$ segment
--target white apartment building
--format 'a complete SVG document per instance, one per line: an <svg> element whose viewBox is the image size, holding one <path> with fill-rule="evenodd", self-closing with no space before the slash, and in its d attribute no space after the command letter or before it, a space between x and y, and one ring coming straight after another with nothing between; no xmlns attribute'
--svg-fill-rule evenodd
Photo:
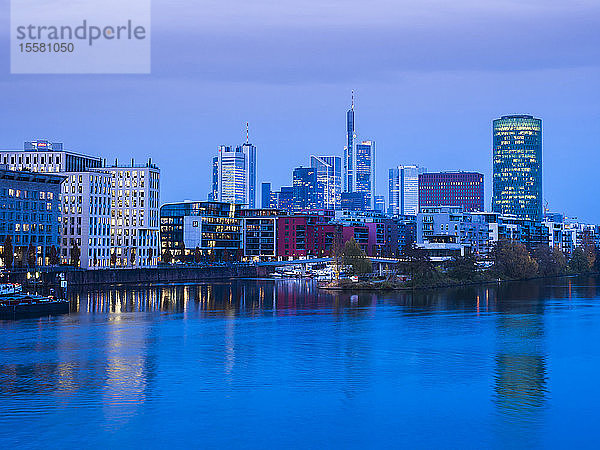
<svg viewBox="0 0 600 450"><path fill-rule="evenodd" d="M105 268L110 266L110 244L111 194L110 190L111 182L111 175L99 172L70 172L65 174L68 178L62 183L61 208L61 226L60 249L61 261L67 264L71 262L71 255L76 243L80 251L80 267L86 269Z"/></svg>
<svg viewBox="0 0 600 450"><path fill-rule="evenodd" d="M160 169L149 160L146 164L135 165L133 161L131 165L119 165L117 161L114 166L100 169L111 175L111 206L110 235L111 252L115 254L113 258L115 267L143 267L157 264L160 255L159 248L160 244L159 231Z"/></svg>

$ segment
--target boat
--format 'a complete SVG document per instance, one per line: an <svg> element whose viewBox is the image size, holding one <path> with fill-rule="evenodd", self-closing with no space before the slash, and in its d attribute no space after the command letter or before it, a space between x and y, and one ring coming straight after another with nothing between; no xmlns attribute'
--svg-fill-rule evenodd
<svg viewBox="0 0 600 450"><path fill-rule="evenodd" d="M43 317L44 316L62 314L68 314L70 310L69 302L64 299L59 299L52 296L43 296L23 293L20 285L17 286L0 284L0 320L13 320L23 318Z"/></svg>
<svg viewBox="0 0 600 450"><path fill-rule="evenodd" d="M14 283L6 283L4 284L0 284L0 298L5 296L19 294L22 292L22 287L20 284Z"/></svg>

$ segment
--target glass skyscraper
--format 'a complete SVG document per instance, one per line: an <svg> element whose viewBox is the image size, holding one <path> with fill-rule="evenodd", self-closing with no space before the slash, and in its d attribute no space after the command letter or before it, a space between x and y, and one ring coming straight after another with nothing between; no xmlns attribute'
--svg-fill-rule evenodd
<svg viewBox="0 0 600 450"><path fill-rule="evenodd" d="M502 117L493 121L493 186L492 211L535 220L542 220L542 120L529 115L511 115Z"/></svg>
<svg viewBox="0 0 600 450"><path fill-rule="evenodd" d="M356 138L354 104L354 92L352 92L352 99L351 108L347 111L346 118L347 140L344 150L344 179L343 184L344 192L354 192L354 141Z"/></svg>
<svg viewBox="0 0 600 450"><path fill-rule="evenodd" d="M427 169L414 165L409 165L405 166L399 166L389 170L389 202L388 213L392 215L416 215L419 210L419 174L425 173Z"/></svg>
<svg viewBox="0 0 600 450"><path fill-rule="evenodd" d="M304 168L300 167L293 170L293 186L294 208L297 209L318 209L323 208L323 192L318 185L317 178L317 170L314 168Z"/></svg>
<svg viewBox="0 0 600 450"><path fill-rule="evenodd" d="M218 155L213 162L213 193L216 191L216 196L213 194L214 200L229 203L243 204L250 208L256 208L256 147L247 142L242 145L234 148L227 146L219 146L218 151Z"/></svg>
<svg viewBox="0 0 600 450"><path fill-rule="evenodd" d="M375 185L375 141L364 141L359 144L355 144L355 192L363 194L365 198L365 204L367 209L374 209Z"/></svg>
<svg viewBox="0 0 600 450"><path fill-rule="evenodd" d="M326 209L338 210L341 206L342 177L341 168L342 162L340 156L317 156L311 155L311 167L316 169L317 175L317 181L319 185L319 189L323 191L323 207Z"/></svg>

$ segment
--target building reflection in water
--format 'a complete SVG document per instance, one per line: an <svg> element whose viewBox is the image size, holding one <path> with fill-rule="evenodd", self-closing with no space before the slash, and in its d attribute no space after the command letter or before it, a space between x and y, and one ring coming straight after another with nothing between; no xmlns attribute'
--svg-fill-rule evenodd
<svg viewBox="0 0 600 450"><path fill-rule="evenodd" d="M544 316L545 302L540 300L548 296L539 282L510 283L500 287L495 291L497 310L497 344L498 348L495 358L496 373L494 379L494 395L493 400L496 407L499 426L495 428L499 434L500 442L510 443L516 440L525 446L536 446L540 444L545 407L547 402L547 358L545 345Z"/></svg>

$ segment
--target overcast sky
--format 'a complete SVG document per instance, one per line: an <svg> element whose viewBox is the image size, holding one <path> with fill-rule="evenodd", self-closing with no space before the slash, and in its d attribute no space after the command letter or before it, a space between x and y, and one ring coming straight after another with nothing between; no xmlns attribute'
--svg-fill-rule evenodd
<svg viewBox="0 0 600 450"><path fill-rule="evenodd" d="M258 148L258 182L271 181L275 187L291 184L291 168L309 163L309 154L342 154L345 137L345 112L349 105L351 89L355 89L358 138L377 141L377 192L387 195L387 170L394 165L416 163L432 170L476 170L485 173L487 207L491 193L491 120L510 113L532 114L544 120L544 196L552 210L600 223L598 169L600 162L600 1L519 0L321 1L229 1L155 0L152 7L152 75L41 76L10 76L6 30L0 52L0 148L20 148L24 140L43 138L64 142L69 149L106 157L143 160L150 156L162 168L162 200L205 199L210 187L210 162L219 144L234 145L243 142L246 121L250 122L250 139ZM8 1L4 0L0 24L5 31L9 26Z"/></svg>

